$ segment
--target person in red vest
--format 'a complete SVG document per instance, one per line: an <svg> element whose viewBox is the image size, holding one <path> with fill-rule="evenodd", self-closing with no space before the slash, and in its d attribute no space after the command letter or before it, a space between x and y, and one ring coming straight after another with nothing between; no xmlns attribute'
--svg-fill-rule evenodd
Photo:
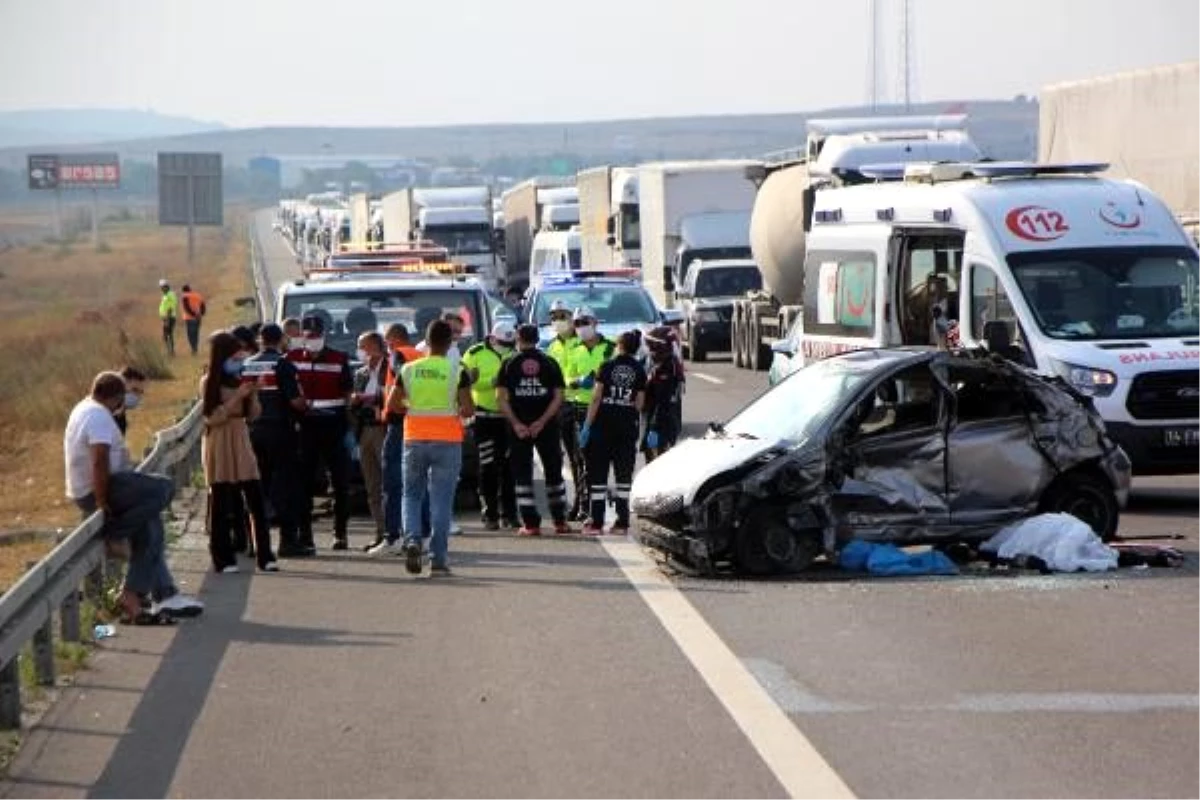
<svg viewBox="0 0 1200 800"><path fill-rule="evenodd" d="M353 379L347 354L325 346L325 321L320 315L309 315L302 319L303 347L288 351L288 360L295 364L303 396L307 402L307 410L301 420L301 467L309 488L301 502L298 515L299 544L309 555L315 552L312 524L313 497L322 465L328 470L334 501L334 550L348 550L347 532L350 513L348 492L349 476L349 454L346 447L346 438L349 431L347 412L348 401L353 388Z"/></svg>
<svg viewBox="0 0 1200 800"><path fill-rule="evenodd" d="M207 310L204 296L193 290L188 284L184 284L181 289L180 302L180 309L182 318L185 324L187 338L193 355L197 356L201 321Z"/></svg>

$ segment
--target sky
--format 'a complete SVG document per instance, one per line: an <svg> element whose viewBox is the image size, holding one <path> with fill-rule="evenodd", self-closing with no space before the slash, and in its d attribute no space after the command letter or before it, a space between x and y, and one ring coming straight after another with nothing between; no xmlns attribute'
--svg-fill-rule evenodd
<svg viewBox="0 0 1200 800"><path fill-rule="evenodd" d="M702 114L799 112L868 102L869 0L331 0L0 0L0 111L52 108L138 108L242 127L273 125L383 126L505 122L546 122ZM1195 0L912 0L913 100L1002 99L1033 93L1050 83L1200 58L1200 4ZM898 98L901 0L878 0L884 25L885 101Z"/></svg>

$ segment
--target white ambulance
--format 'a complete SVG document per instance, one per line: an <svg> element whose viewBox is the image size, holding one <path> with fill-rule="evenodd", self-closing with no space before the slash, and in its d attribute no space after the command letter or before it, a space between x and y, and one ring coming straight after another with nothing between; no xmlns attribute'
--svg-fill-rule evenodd
<svg viewBox="0 0 1200 800"><path fill-rule="evenodd" d="M1059 375L1092 399L1113 437L1131 458L1136 475L1197 473L1200 454L1200 304L1196 247L1163 202L1138 182L1098 178L1105 164L1043 165L987 162L972 164L912 164L863 169L879 182L817 192L806 249L801 351L806 361L851 349L903 345L987 347L1040 372Z"/></svg>

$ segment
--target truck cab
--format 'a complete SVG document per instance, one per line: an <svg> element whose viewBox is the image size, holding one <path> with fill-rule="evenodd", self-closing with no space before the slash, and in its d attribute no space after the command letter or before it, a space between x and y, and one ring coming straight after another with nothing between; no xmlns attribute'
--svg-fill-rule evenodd
<svg viewBox="0 0 1200 800"><path fill-rule="evenodd" d="M762 276L754 261L748 258L736 259L693 260L677 296L683 318L680 333L685 354L691 361L704 362L711 351L725 352L730 350L732 310L736 299L762 289Z"/></svg>
<svg viewBox="0 0 1200 800"><path fill-rule="evenodd" d="M537 283L540 276L545 273L560 273L577 272L583 269L580 233L577 228L565 231L543 230L534 238L530 263L529 279L531 283Z"/></svg>
<svg viewBox="0 0 1200 800"><path fill-rule="evenodd" d="M884 182L817 192L805 260L801 354L806 361L857 348L902 345L983 348L1040 373L1058 376L1093 401L1113 437L1129 454L1136 474L1196 473L1200 456L1200 291L1196 247L1163 203L1141 184L1095 177L1107 164L1045 165L994 163L922 164L863 170Z"/></svg>

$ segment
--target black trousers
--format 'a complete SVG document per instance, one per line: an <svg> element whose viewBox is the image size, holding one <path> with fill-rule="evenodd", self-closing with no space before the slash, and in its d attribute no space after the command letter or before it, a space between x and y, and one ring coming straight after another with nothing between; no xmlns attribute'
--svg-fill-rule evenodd
<svg viewBox="0 0 1200 800"><path fill-rule="evenodd" d="M259 468L263 488L274 512L280 531L280 545L295 546L299 544L297 513L304 498L299 467L300 458L299 437L289 421L257 421L251 425L250 435Z"/></svg>
<svg viewBox="0 0 1200 800"><path fill-rule="evenodd" d="M588 509L588 490L586 461L578 442L579 429L585 423L588 405L564 403L559 411L559 424L562 443L571 472L575 493L571 506L570 516L577 520L586 516Z"/></svg>
<svg viewBox="0 0 1200 800"><path fill-rule="evenodd" d="M237 483L214 483L209 488L210 497L208 525L210 555L215 569L220 570L228 566L236 565L236 552L234 538L235 520L244 514L243 508L248 509L252 519L256 556L260 567L275 560L271 547L269 530L260 482L255 480Z"/></svg>
<svg viewBox="0 0 1200 800"><path fill-rule="evenodd" d="M306 417L301 424L301 446L303 478L305 485L304 495L298 506L299 511L297 519L301 546L309 547L314 545L312 524L313 512L313 498L316 492L322 465L328 470L334 502L334 530L336 538L346 538L350 513L348 492L349 474L349 455L344 444L349 425L343 415L324 417Z"/></svg>
<svg viewBox="0 0 1200 800"><path fill-rule="evenodd" d="M186 334L191 351L193 355L197 355L199 344L199 336L201 319L187 319L185 323Z"/></svg>
<svg viewBox="0 0 1200 800"><path fill-rule="evenodd" d="M598 428L592 431L585 453L587 475L590 491L590 523L598 527L603 527L607 502L608 479L610 467L615 475L616 489L615 507L617 516L616 525L623 528L629 528L629 497L636 461L637 441L637 431L618 431Z"/></svg>
<svg viewBox="0 0 1200 800"><path fill-rule="evenodd" d="M162 337L169 356L175 356L175 344L174 333L176 322L174 317L162 318Z"/></svg>
<svg viewBox="0 0 1200 800"><path fill-rule="evenodd" d="M474 424L479 468L479 493L484 520L497 521L502 517L507 520L516 519L517 511L513 474L509 464L509 458L511 431L509 423L505 418L497 416L476 416Z"/></svg>
<svg viewBox="0 0 1200 800"><path fill-rule="evenodd" d="M566 488L562 473L561 431L557 420L549 423L537 437L522 439L512 435L510 457L517 502L522 524L530 528L538 528L541 523L541 516L538 510L533 482L535 449L541 460L551 515L555 523L566 522Z"/></svg>

